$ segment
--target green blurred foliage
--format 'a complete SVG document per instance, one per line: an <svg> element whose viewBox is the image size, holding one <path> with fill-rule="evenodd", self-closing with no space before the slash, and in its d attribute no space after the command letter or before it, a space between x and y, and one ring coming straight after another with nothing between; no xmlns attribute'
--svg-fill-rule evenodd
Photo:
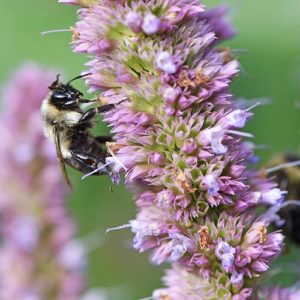
<svg viewBox="0 0 300 300"><path fill-rule="evenodd" d="M299 144L300 111L295 108L295 103L300 97L300 0L255 0L241 1L227 0L232 9L230 13L234 24L238 30L238 36L227 44L234 49L246 49L239 55L243 70L240 77L233 83L233 91L236 96L250 98L270 97L274 100L271 105L255 108L255 116L248 128L249 132L255 132L255 143L270 145L268 150L259 150L259 155L265 160L271 157L274 153L288 149L296 151ZM135 216L135 207L130 195L122 186L115 187L114 192L109 192L109 178L90 178L84 181L80 181L80 174L72 171L72 179L75 189L68 203L79 226L79 236L98 230L105 235L105 245L90 254L89 285L106 287L119 286L124 290L118 297L114 295L114 300L131 300L148 296L154 288L161 286L160 279L163 273L161 268L149 264L148 254L142 255L131 249L131 234L126 230L105 234L105 228L126 223ZM0 79L2 83L18 65L25 61L37 61L48 67L64 72L66 79L76 75L84 69L85 56L72 53L70 47L71 34L69 32L57 33L41 36L42 31L68 28L73 25L76 19L76 7L57 4L55 0L14 0L8 1L0 0L0 34L1 38ZM210 7L221 2L217 0L205 1ZM297 259L299 249L294 249L292 257ZM82 83L75 83L78 87L83 88ZM289 256L282 261L291 261ZM103 124L99 130L105 131Z"/></svg>

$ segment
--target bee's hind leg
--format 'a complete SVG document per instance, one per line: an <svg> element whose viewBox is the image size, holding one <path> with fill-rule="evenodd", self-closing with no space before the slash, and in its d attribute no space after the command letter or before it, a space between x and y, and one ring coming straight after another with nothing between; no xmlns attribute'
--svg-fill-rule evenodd
<svg viewBox="0 0 300 300"><path fill-rule="evenodd" d="M105 158L104 156L102 160L97 159L93 156L88 155L85 153L76 152L74 149L69 151L72 155L73 156L69 159L71 163L76 169L85 174L83 177L84 178L94 174L97 175L104 174L108 174L108 171L106 167L109 165L105 163Z"/></svg>

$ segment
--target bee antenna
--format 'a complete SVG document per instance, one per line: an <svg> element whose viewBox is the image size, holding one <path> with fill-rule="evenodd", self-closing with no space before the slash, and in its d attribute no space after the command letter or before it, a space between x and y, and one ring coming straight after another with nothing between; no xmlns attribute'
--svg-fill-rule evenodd
<svg viewBox="0 0 300 300"><path fill-rule="evenodd" d="M56 76L56 80L48 87L51 91L52 90L57 86L59 82L60 74L57 74Z"/></svg>
<svg viewBox="0 0 300 300"><path fill-rule="evenodd" d="M91 75L93 73L85 73L87 74L80 75L75 77L66 83L67 86L71 84L70 83L78 79Z"/></svg>

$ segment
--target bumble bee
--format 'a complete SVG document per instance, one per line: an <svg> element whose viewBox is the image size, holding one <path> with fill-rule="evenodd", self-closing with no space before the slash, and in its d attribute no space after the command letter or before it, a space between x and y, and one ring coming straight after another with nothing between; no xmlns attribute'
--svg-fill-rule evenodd
<svg viewBox="0 0 300 300"><path fill-rule="evenodd" d="M105 174L109 175L114 183L118 180L117 176L106 161L108 154L105 144L112 140L111 136L100 136L96 137L92 136L90 131L93 125L93 121L98 114L103 113L115 108L115 104L109 104L89 109L85 112L80 108L80 104L96 102L100 100L92 100L84 99L82 93L71 85L71 82L90 74L86 74L74 78L65 84L59 81L59 74L53 83L49 87L50 91L46 99L42 101L41 111L44 123L44 132L46 137L50 138L55 145L59 164L66 183L70 186L70 182L66 170L66 164L78 170L87 176L92 175L101 175Z"/></svg>
<svg viewBox="0 0 300 300"><path fill-rule="evenodd" d="M286 199L289 200L300 200L300 166L294 166L281 169L273 173L275 176L275 180L278 184L281 189L288 192ZM300 247L300 207L297 205L290 205L285 207L280 211L279 215L285 222L281 228L290 241L295 243ZM289 153L282 155L282 154L275 157L270 161L269 166L274 166L289 163L295 162L299 161L299 157L295 155Z"/></svg>

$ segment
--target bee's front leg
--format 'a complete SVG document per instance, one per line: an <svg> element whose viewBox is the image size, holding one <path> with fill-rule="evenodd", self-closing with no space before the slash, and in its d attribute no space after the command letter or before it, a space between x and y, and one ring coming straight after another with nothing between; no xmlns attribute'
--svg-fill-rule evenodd
<svg viewBox="0 0 300 300"><path fill-rule="evenodd" d="M84 123L88 121L90 121L98 114L107 112L113 109L119 104L128 100L123 100L118 103L114 104L109 104L94 108L92 108L88 110L84 113L79 121L79 123Z"/></svg>
<svg viewBox="0 0 300 300"><path fill-rule="evenodd" d="M82 116L79 121L79 124L86 123L84 122L90 121L98 114L110 111L111 109L115 108L115 105L113 104L110 104L95 108L92 108L86 111Z"/></svg>

